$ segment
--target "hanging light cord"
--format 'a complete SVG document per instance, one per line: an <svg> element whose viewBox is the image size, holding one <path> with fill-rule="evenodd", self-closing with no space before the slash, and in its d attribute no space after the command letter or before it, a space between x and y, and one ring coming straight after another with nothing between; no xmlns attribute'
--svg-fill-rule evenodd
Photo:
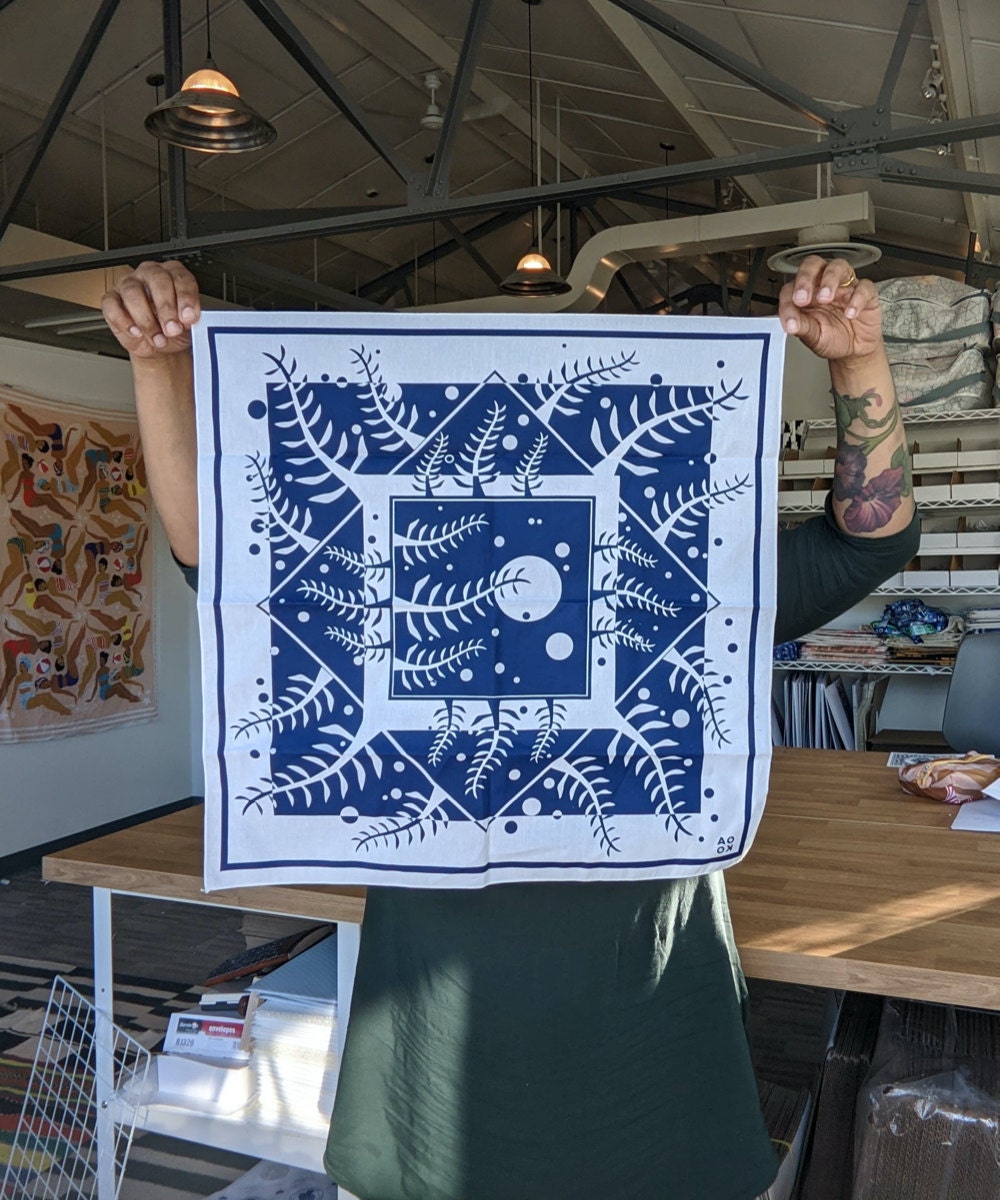
<svg viewBox="0 0 1000 1200"><path fill-rule="evenodd" d="M530 146L529 169L529 181L537 187L537 182L534 177L536 157L535 132L535 92L533 63L532 4L531 0L525 0L528 13L527 36L528 59L529 109L529 130ZM536 208L535 230L534 234L535 248L541 254L541 208L539 204Z"/></svg>
<svg viewBox="0 0 1000 1200"><path fill-rule="evenodd" d="M206 57L209 62L213 62L211 39L210 14L210 0L206 0L205 7L206 39Z"/></svg>

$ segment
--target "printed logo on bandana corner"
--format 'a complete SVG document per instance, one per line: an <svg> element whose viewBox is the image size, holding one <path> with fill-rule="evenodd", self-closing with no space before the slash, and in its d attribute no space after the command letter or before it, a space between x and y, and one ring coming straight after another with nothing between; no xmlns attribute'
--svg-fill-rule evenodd
<svg viewBox="0 0 1000 1200"><path fill-rule="evenodd" d="M640 348L603 356L581 349L538 373L506 379L495 370L478 382L409 383L387 377L378 345L330 333L316 346L337 361L306 365L284 350L263 354L260 395L246 409L261 430L258 448L247 455L242 507L250 506L248 549L270 563L258 607L269 617L271 676L258 678L256 699L229 720L224 752L251 756L255 777L237 790L238 811L338 815L350 830L349 849L359 862L382 862L404 847L446 840L466 822L514 833L533 818L582 819L593 840L594 860L612 864L622 854L621 819L648 815L664 844L660 859L710 857L691 825L707 803L700 770L705 753L726 749L739 714L727 712L728 674L705 653L705 617L721 602L707 587L711 511L753 496L750 473L719 480L712 472L712 428L748 400L743 378L727 380L723 361L715 384L691 386L642 370Z"/></svg>

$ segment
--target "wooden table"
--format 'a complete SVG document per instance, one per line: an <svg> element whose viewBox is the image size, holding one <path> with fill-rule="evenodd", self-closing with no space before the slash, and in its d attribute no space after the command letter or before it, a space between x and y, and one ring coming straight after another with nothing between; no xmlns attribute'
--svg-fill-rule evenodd
<svg viewBox="0 0 1000 1200"><path fill-rule="evenodd" d="M883 754L778 749L774 757L767 808L749 858L727 873L733 924L744 968L749 976L1000 1010L1000 835L951 832L952 806L904 795ZM194 807L48 856L42 865L45 879L86 885L101 890L357 923L363 914L364 890L353 887L271 887L202 892L202 809Z"/></svg>
<svg viewBox="0 0 1000 1200"><path fill-rule="evenodd" d="M733 924L744 968L748 976L1000 1010L1000 835L952 832L953 807L904 795L884 755L779 749L775 753L765 814L748 859L726 873ZM45 857L42 874L48 880L87 885L93 889L95 1002L97 1021L99 1200L113 1199L114 1118L102 1100L101 1066L112 1079L109 1030L113 1028L112 895L117 893L338 921L338 995L351 994L365 890L355 887L261 887L202 892L202 809L197 806ZM320 1170L324 1139L256 1123L246 1113L222 1119L151 1104L139 1123L162 1133ZM346 1024L342 1008L338 1031L342 1040Z"/></svg>

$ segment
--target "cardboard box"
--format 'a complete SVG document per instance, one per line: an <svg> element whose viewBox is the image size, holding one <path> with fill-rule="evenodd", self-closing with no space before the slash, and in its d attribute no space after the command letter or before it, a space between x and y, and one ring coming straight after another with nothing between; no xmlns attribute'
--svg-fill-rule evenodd
<svg viewBox="0 0 1000 1200"><path fill-rule="evenodd" d="M981 482L969 482L951 485L951 498L958 501L979 500L1000 500L1000 481L993 480Z"/></svg>
<svg viewBox="0 0 1000 1200"><path fill-rule="evenodd" d="M952 496L952 488L950 484L936 484L932 485L915 485L913 491L914 497L917 503L931 501L950 500Z"/></svg>
<svg viewBox="0 0 1000 1200"><path fill-rule="evenodd" d="M981 531L959 532L957 536L957 547L967 551L988 552L1000 552L1000 530L995 531Z"/></svg>
<svg viewBox="0 0 1000 1200"><path fill-rule="evenodd" d="M957 533L921 533L918 554L931 554L945 552L953 552L959 544Z"/></svg>
<svg viewBox="0 0 1000 1200"><path fill-rule="evenodd" d="M780 490L777 495L778 508L781 509L790 507L795 508L808 507L811 503L811 492L804 490Z"/></svg>
<svg viewBox="0 0 1000 1200"><path fill-rule="evenodd" d="M924 470L950 470L957 467L959 456L955 450L944 452L918 452L913 455L913 471L918 472Z"/></svg>
<svg viewBox="0 0 1000 1200"><path fill-rule="evenodd" d="M782 474L789 477L798 477L813 478L818 474L822 474L823 461L814 459L785 459L782 463Z"/></svg>
<svg viewBox="0 0 1000 1200"><path fill-rule="evenodd" d="M908 590L917 591L930 588L946 588L951 586L950 574L949 570L930 570L916 569L903 572L904 587Z"/></svg>
<svg viewBox="0 0 1000 1200"><path fill-rule="evenodd" d="M981 449L979 450L963 450L958 453L958 467L963 468L992 468L997 466L998 458L1000 458L1000 451L989 449Z"/></svg>
<svg viewBox="0 0 1000 1200"><path fill-rule="evenodd" d="M993 569L969 569L951 570L950 575L950 586L957 588L972 587L997 587L1000 582L1000 572L994 567Z"/></svg>

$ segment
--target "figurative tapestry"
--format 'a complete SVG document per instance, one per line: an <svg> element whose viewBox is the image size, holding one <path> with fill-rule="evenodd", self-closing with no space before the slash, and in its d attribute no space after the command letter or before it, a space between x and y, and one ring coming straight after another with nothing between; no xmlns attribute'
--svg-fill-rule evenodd
<svg viewBox="0 0 1000 1200"><path fill-rule="evenodd" d="M135 419L124 414L52 403L0 386L0 534L4 548L0 571L0 602L3 610L0 742L73 735L156 714L151 633L153 552L149 542L151 516Z"/></svg>
<svg viewBox="0 0 1000 1200"><path fill-rule="evenodd" d="M775 596L776 488L783 340L778 321L754 319L211 313L195 329L202 546L199 600L205 721L207 887L283 882L475 887L505 881L627 879L692 875L731 865L747 851L762 810L770 758L770 668Z"/></svg>

